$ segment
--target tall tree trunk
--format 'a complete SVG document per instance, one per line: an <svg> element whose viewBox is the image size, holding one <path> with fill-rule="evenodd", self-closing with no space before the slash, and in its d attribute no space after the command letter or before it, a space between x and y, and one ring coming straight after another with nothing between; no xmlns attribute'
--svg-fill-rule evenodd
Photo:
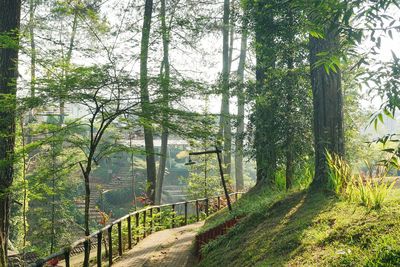
<svg viewBox="0 0 400 267"><path fill-rule="evenodd" d="M230 10L229 19L230 20L229 27L229 40L228 65L228 71L229 75L231 73L233 57L233 49L235 33L235 23L234 19L235 13L235 0L231 0L230 6Z"/></svg>
<svg viewBox="0 0 400 267"><path fill-rule="evenodd" d="M231 121L229 111L230 106L229 101L230 97L229 82L229 30L230 4L229 0L224 0L223 26L223 58L222 81L222 106L221 111L223 131L224 149L224 157L225 173L230 176L231 172L231 144L232 140L231 131Z"/></svg>
<svg viewBox="0 0 400 267"><path fill-rule="evenodd" d="M4 34L10 36L13 44L8 43L0 48L0 266L3 267L7 266L7 257L9 230L9 223L11 196L9 190L13 181L13 166L14 156L15 134L16 98L16 92L17 88L16 84L18 75L18 56L19 36L21 4L21 0L0 0L0 34Z"/></svg>
<svg viewBox="0 0 400 267"><path fill-rule="evenodd" d="M285 170L286 184L286 189L288 190L292 187L293 183L294 173L294 132L295 130L292 125L295 118L293 116L294 109L293 108L293 94L295 86L297 85L294 71L294 59L295 55L294 46L294 40L296 32L294 30L294 20L293 15L290 9L286 12L288 12L288 38L287 42L289 46L286 55L287 59L286 94L286 119L289 123L287 124L286 135L286 166Z"/></svg>
<svg viewBox="0 0 400 267"><path fill-rule="evenodd" d="M269 186L275 185L275 176L277 167L276 148L276 137L270 133L268 127L273 128L273 123L276 118L272 115L274 111L270 104L263 100L267 90L274 85L266 81L266 74L268 70L273 70L275 67L276 58L274 28L274 15L271 10L265 7L264 2L260 0L254 8L255 12L253 15L256 21L255 25L256 55L256 99L254 117L254 143L257 167L257 183L265 182Z"/></svg>
<svg viewBox="0 0 400 267"><path fill-rule="evenodd" d="M140 67L140 86L141 102L142 112L144 117L147 121L144 127L145 148L146 152L147 176L147 196L150 202L154 204L155 198L156 176L156 168L154 150L153 136L153 132L152 128L149 124L151 123L151 110L149 93L148 86L148 69L147 65L148 61L149 41L150 37L151 23L153 8L153 0L145 0L145 7L143 24L141 42Z"/></svg>
<svg viewBox="0 0 400 267"><path fill-rule="evenodd" d="M31 76L30 91L30 98L34 98L36 94L36 88L35 84L36 80L36 52L35 33L34 28L35 30L35 17L36 1L34 0L30 0L29 5L29 35L31 50L31 61L30 72ZM32 108L29 113L29 123L33 121L34 117L34 109ZM32 142L32 138L28 128L27 137L27 142L28 144Z"/></svg>
<svg viewBox="0 0 400 267"><path fill-rule="evenodd" d="M343 110L343 101L341 83L341 71L337 68L336 72L332 70L328 73L323 66L316 66L316 63L319 59L319 53L323 52L336 53L340 48L338 31L330 26L330 30L326 32L324 39L311 37L309 46L310 52L311 74L311 79L313 95L314 117L315 158L315 175L313 183L314 187L321 189L326 186L327 180L327 174L326 151L343 156L344 152Z"/></svg>
<svg viewBox="0 0 400 267"><path fill-rule="evenodd" d="M244 118L245 108L244 85L244 76L247 48L248 31L247 28L246 15L245 13L243 20L241 43L239 63L237 72L238 82L238 103L237 128L235 150L235 170L236 186L236 190L239 191L243 190L244 186L243 173L243 159L244 137Z"/></svg>
<svg viewBox="0 0 400 267"><path fill-rule="evenodd" d="M160 74L161 82L161 89L163 97L163 107L162 130L161 141L160 162L159 166L157 179L156 198L156 204L160 204L161 202L163 184L165 173L167 156L168 142L168 129L167 125L168 121L169 95L170 77L169 49L169 31L166 24L166 5L165 0L161 0L161 10L160 10L162 34L163 46L163 63L164 71Z"/></svg>

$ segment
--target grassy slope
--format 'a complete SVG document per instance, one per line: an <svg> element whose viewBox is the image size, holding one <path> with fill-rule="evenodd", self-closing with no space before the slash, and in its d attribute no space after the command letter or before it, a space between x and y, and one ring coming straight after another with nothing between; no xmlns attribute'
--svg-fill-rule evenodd
<svg viewBox="0 0 400 267"><path fill-rule="evenodd" d="M282 194L259 190L258 192L251 192L240 200L234 208L237 215L245 215L241 222L226 235L212 242L204 248L204 259L200 262L200 266L343 266L400 266L400 191L396 190L392 192L383 209L379 211L369 211L364 207L346 202L322 193L312 193L305 191L292 193L283 198ZM213 216L206 222L205 229L212 227L230 216L224 211Z"/></svg>

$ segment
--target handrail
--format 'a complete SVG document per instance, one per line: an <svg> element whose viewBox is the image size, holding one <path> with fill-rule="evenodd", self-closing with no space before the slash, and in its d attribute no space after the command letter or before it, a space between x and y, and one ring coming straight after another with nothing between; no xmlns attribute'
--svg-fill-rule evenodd
<svg viewBox="0 0 400 267"><path fill-rule="evenodd" d="M108 232L109 249L108 262L110 267L113 261L112 242L112 227L117 225L118 229L118 253L120 257L123 251L122 242L122 235L121 228L122 222L126 220L128 225L128 249L131 249L133 241L132 234L132 218L135 218L136 222L136 228L138 228L140 223L140 214L143 214L143 225L144 229L143 234L143 238L146 236L149 229L146 229L146 217L149 210L151 215L153 215L153 210L156 208L161 215L161 208L172 207L172 218L171 228L175 228L176 206L184 205L184 225L188 224L188 204L195 203L196 205L196 221L201 220L199 215L200 211L199 203L205 201L205 212L207 217L209 214L209 203L210 199L217 199L217 210L221 210L221 200L225 196L216 196L212 197L166 204L150 206L144 208L127 214L119 218L100 229L74 242L61 250L35 262L36 263L30 265L30 267L41 267L48 262L54 259L64 259L66 267L70 267L70 259L72 251L79 246L87 243L90 250L90 244L92 239L97 238L97 266L102 266L102 253L101 249L103 233ZM231 196L235 195L235 200L237 200L239 195L244 194L244 192L236 192L228 194ZM151 229L151 233L153 230L154 218L151 218ZM137 242L140 240L137 237ZM83 249L86 250L86 245Z"/></svg>

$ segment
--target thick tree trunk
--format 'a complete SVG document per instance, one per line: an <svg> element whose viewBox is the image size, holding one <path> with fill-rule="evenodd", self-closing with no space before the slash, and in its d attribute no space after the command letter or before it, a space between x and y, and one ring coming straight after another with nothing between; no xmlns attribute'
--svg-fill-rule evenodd
<svg viewBox="0 0 400 267"><path fill-rule="evenodd" d="M150 37L151 23L153 8L153 0L145 0L145 7L143 24L141 42L140 69L140 86L141 102L142 112L144 117L147 121L144 127L145 148L146 152L147 176L147 196L150 202L154 204L155 198L156 176L156 168L154 150L153 136L153 132L152 127L148 125L151 121L150 100L148 86L148 72L147 65L148 61L149 41Z"/></svg>
<svg viewBox="0 0 400 267"><path fill-rule="evenodd" d="M240 191L244 189L243 171L243 159L244 137L244 129L245 127L244 122L245 108L244 85L244 75L246 58L247 48L247 42L248 34L247 25L245 21L243 22L242 31L241 43L239 63L237 72L238 82L238 103L237 128L235 150L235 168L236 190Z"/></svg>
<svg viewBox="0 0 400 267"><path fill-rule="evenodd" d="M230 4L229 0L224 0L223 26L223 58L222 81L222 106L221 111L223 131L224 151L224 157L225 173L230 176L231 172L231 149L232 143L231 122L229 109L230 107L229 101L230 97L229 82L229 33L230 25L229 21L230 13Z"/></svg>
<svg viewBox="0 0 400 267"><path fill-rule="evenodd" d="M4 34L10 36L13 44L8 43L0 48L0 267L7 266L7 257L9 230L9 221L11 196L9 190L13 181L13 171L15 132L16 100L16 83L18 75L18 55L19 37L21 2L20 0L0 0L0 34Z"/></svg>
<svg viewBox="0 0 400 267"><path fill-rule="evenodd" d="M341 85L341 73L338 67L336 72L331 70L328 73L323 66L316 67L316 63L319 59L318 54L322 52L336 52L339 48L339 37L337 32L332 30L326 34L325 39L316 39L310 36L310 50L311 78L313 95L314 117L315 158L315 175L313 185L317 188L322 188L326 186L327 180L327 176L326 151L340 155L344 155L344 142L343 119L343 101Z"/></svg>

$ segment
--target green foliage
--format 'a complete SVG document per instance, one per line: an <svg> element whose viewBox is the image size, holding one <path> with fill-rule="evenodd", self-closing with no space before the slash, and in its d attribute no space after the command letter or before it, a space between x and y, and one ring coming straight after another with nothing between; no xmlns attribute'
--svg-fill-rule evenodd
<svg viewBox="0 0 400 267"><path fill-rule="evenodd" d="M326 151L326 158L328 166L328 189L332 191L337 195L342 195L346 197L350 195L348 191L351 186L353 182L353 178L351 169L349 165L339 156L335 154L332 154Z"/></svg>
<svg viewBox="0 0 400 267"><path fill-rule="evenodd" d="M343 160L340 156L326 152L327 163L329 168L328 178L328 189L334 192L336 195L363 205L369 209L378 209L382 208L384 202L394 185L395 181L391 182L385 181L386 173L388 172L382 170L379 165L375 171L371 166L366 165L369 167L369 174L364 176L362 174L358 175L358 179L356 178L347 162Z"/></svg>

